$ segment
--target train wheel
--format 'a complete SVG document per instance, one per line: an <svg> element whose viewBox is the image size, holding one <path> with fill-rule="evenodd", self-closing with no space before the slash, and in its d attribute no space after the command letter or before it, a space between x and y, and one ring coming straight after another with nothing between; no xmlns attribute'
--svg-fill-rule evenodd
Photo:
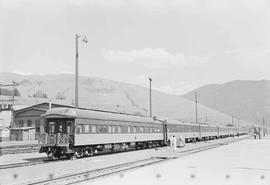
<svg viewBox="0 0 270 185"><path fill-rule="evenodd" d="M53 152L49 152L48 151L47 156L50 160L55 160L57 158L55 157Z"/></svg>
<svg viewBox="0 0 270 185"><path fill-rule="evenodd" d="M94 154L94 153L93 149L89 149L89 151L88 151L90 156L93 156Z"/></svg>
<svg viewBox="0 0 270 185"><path fill-rule="evenodd" d="M78 153L76 150L75 155L76 158L80 158L85 154L81 151L78 151Z"/></svg>
<svg viewBox="0 0 270 185"><path fill-rule="evenodd" d="M76 160L77 158L75 154L74 154L69 158L72 160Z"/></svg>

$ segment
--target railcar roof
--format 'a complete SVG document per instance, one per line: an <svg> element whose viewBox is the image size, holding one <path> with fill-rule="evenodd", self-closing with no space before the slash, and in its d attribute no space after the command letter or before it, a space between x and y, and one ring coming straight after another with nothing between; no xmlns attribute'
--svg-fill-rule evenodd
<svg viewBox="0 0 270 185"><path fill-rule="evenodd" d="M200 125L202 127L212 127L217 128L215 127L224 128L237 128L235 127L230 127L219 125L207 125L203 124L199 125L201 124L196 124L188 122L184 122L177 120L167 120L167 124L183 125L190 126L198 126Z"/></svg>
<svg viewBox="0 0 270 185"><path fill-rule="evenodd" d="M144 117L132 115L119 114L115 113L104 112L91 110L87 110L71 108L54 108L47 110L47 112L41 116L44 118L68 118L85 119L89 119L108 120L127 121L137 122L152 123L161 123L158 121L154 121L153 118L148 117Z"/></svg>

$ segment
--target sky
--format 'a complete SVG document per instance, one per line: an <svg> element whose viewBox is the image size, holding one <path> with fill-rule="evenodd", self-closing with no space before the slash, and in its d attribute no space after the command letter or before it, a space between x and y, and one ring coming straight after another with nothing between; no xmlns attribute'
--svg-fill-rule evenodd
<svg viewBox="0 0 270 185"><path fill-rule="evenodd" d="M0 72L13 72L26 75L33 74L47 74L74 73L75 63L75 34L85 35L88 40L87 45L79 39L79 74L84 76L97 77L135 84L147 87L149 83L148 77L152 78L152 85L154 89L171 94L183 94L202 86L214 83L223 83L234 80L255 80L270 79L270 0L264 0L130 0L6 0L0 0Z"/></svg>

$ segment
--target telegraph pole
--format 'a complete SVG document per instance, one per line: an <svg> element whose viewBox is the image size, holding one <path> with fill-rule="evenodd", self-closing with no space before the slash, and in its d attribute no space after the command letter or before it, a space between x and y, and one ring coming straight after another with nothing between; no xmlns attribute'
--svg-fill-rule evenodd
<svg viewBox="0 0 270 185"><path fill-rule="evenodd" d="M196 121L196 125L200 124L199 125L199 138L201 138L201 128L200 121L198 124L198 112L197 108L198 110L197 105L198 101L197 96L197 92L195 92L195 115L196 119L195 117Z"/></svg>
<svg viewBox="0 0 270 185"><path fill-rule="evenodd" d="M234 117L232 115L232 126L234 126Z"/></svg>
<svg viewBox="0 0 270 185"><path fill-rule="evenodd" d="M149 105L150 113L150 117L152 117L152 91L151 93L152 89L151 85L152 81L152 78L149 77L149 101L150 99Z"/></svg>
<svg viewBox="0 0 270 185"><path fill-rule="evenodd" d="M79 105L78 100L78 72L79 74L78 67L79 67L78 64L79 66L78 62L79 63L78 59L79 55L78 50L78 39L81 37L83 37L83 42L87 43L88 42L85 35L81 35L75 34L75 53L76 51L75 58L75 106L76 110L78 107L78 103Z"/></svg>
<svg viewBox="0 0 270 185"><path fill-rule="evenodd" d="M78 39L79 37L76 33L75 35L75 44L76 54L75 58L76 56L75 63L75 107L77 110L78 106Z"/></svg>

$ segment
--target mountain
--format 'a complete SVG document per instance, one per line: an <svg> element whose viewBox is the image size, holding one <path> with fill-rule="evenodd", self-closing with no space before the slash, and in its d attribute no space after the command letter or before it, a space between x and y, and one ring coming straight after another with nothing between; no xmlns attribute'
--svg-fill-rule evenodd
<svg viewBox="0 0 270 185"><path fill-rule="evenodd" d="M149 89L135 85L98 78L79 76L79 107L99 109L126 113L146 116L149 115L148 109L149 107ZM0 73L0 84L10 84L13 80L18 84L17 88L21 97L15 97L15 106L26 104L30 105L32 104L51 101L55 103L70 105L74 105L74 76L69 74L45 75L27 75L27 76L11 73ZM194 122L195 118L195 103L180 96L166 94L155 90L152 90L152 111L155 116ZM206 122L210 124L219 124L224 125L231 122L230 116L207 107L203 105L198 105L199 115L198 117L200 122ZM246 121L245 124L249 124Z"/></svg>
<svg viewBox="0 0 270 185"><path fill-rule="evenodd" d="M270 118L270 81L266 80L254 81L239 80L221 84L215 84L207 85L192 91L182 96L183 97L192 101L194 101L194 93L197 92L198 96L198 102L201 104L237 118L248 120L257 124L262 124L263 116L266 120Z"/></svg>

